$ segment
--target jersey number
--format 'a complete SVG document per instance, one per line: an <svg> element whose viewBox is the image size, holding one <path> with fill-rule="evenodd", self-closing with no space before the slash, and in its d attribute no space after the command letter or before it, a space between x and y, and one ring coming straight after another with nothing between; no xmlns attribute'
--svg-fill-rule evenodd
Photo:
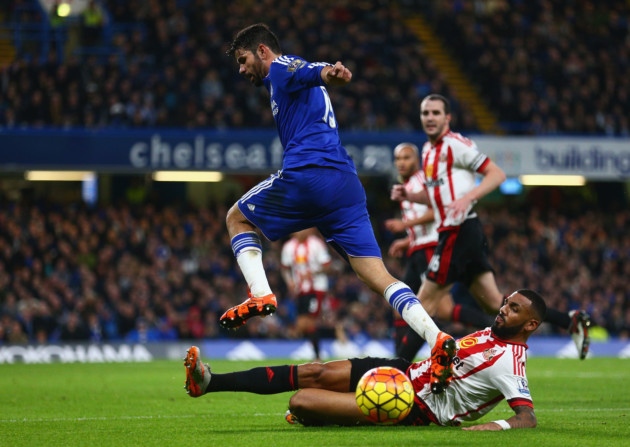
<svg viewBox="0 0 630 447"><path fill-rule="evenodd" d="M440 262L440 256L438 255L433 255L430 262L428 268L429 271L436 272L439 270Z"/></svg>
<svg viewBox="0 0 630 447"><path fill-rule="evenodd" d="M325 87L319 86L323 94L325 106L325 112L322 120L326 123L332 128L336 128L336 121L332 107L332 103Z"/></svg>

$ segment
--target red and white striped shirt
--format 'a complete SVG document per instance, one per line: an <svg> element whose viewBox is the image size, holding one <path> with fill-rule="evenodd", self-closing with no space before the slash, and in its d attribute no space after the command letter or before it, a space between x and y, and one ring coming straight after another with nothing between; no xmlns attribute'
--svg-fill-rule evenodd
<svg viewBox="0 0 630 447"><path fill-rule="evenodd" d="M438 238L437 227L437 223L434 221L423 224L415 225L407 229L407 233L410 239L409 249L407 251L407 256L416 251L425 248L437 245ZM415 202L405 200L400 203L403 222L417 219L426 213L430 208L429 206ZM404 185L407 192L420 192L425 189L424 184L424 174L420 169L406 181Z"/></svg>
<svg viewBox="0 0 630 447"><path fill-rule="evenodd" d="M445 209L449 204L462 197L475 187L475 173L481 171L490 161L488 156L478 151L476 143L455 132L449 131L434 145L427 141L422 147L422 165L426 180L425 185L439 224L438 231L442 231L459 225L467 218L476 217L472 212L472 203L466 213L456 219L448 215Z"/></svg>
<svg viewBox="0 0 630 447"><path fill-rule="evenodd" d="M459 350L453 364L453 381L441 394L432 394L430 388L430 359L412 364L407 373L412 380L417 395L423 408L433 422L442 425L459 425L464 421L477 420L490 411L505 398L511 407L524 405L534 408L528 385L525 366L527 345L500 340L493 335L489 327L471 334L457 341Z"/></svg>
<svg viewBox="0 0 630 447"><path fill-rule="evenodd" d="M325 243L318 237L310 234L305 240L301 241L294 237L288 240L283 246L281 253L281 263L282 267L290 270L293 281L299 289L299 294L310 294L316 292L327 292L329 287L328 275L322 269L333 261Z"/></svg>

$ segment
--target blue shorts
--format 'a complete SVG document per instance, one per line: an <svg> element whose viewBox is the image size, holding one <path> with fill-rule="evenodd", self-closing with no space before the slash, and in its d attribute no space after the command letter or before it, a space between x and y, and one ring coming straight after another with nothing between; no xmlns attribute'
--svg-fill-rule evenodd
<svg viewBox="0 0 630 447"><path fill-rule="evenodd" d="M356 174L325 167L309 167L305 168L280 171L261 182L241 197L237 203L239 208L246 218L262 232L269 240L274 241L306 228L316 227L333 247L343 255L355 257L381 257L381 250L377 243L369 217L364 188Z"/></svg>

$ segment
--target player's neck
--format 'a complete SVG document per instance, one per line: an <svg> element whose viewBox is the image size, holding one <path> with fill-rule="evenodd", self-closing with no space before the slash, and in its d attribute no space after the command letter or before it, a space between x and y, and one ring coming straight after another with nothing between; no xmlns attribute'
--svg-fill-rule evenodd
<svg viewBox="0 0 630 447"><path fill-rule="evenodd" d="M437 143L441 141L444 136L450 132L450 127L447 126L437 137L429 137L429 142L430 140L431 145L435 146Z"/></svg>

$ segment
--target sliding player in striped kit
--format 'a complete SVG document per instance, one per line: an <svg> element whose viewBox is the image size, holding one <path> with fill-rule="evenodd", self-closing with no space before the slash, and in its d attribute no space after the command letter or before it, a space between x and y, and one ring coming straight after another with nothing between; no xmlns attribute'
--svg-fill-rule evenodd
<svg viewBox="0 0 630 447"><path fill-rule="evenodd" d="M278 38L265 24L255 24L238 31L227 53L236 59L240 73L256 86L264 86L270 94L270 105L283 149L282 169L248 191L228 211L226 223L235 256L249 288L249 297L244 302L229 309L220 318L220 325L226 329L238 329L251 317L273 314L276 310L277 300L269 285L262 261L262 243L259 233L274 241L306 228L316 227L325 238L349 263L359 278L400 312L409 325L427 341L432 349L433 390L440 393L450 382L452 363L456 348L454 338L440 330L422 306L416 295L407 285L393 277L387 270L369 218L366 195L353 162L340 140L337 122L326 86L344 86L352 80L352 72L341 63L311 63L297 56L283 54Z"/></svg>
<svg viewBox="0 0 630 447"><path fill-rule="evenodd" d="M246 392L266 395L298 390L290 399L286 420L292 424L315 425L348 425L369 424L368 420L356 404L355 391L359 379L370 369L381 366L395 367L406 373L411 380L417 397L410 413L400 424L422 426L433 424L444 426L459 426L466 422L465 430L500 430L536 427L537 423L526 374L526 343L530 335L540 326L547 308L542 297L532 290L520 289L506 298L491 327L470 334L458 340L459 349L454 361L453 383L440 394L431 393L431 363L429 359L413 363L401 358L395 359L369 357L330 361L325 363L311 363L260 367L228 373L212 373L209 365L202 363L198 346L190 347L185 358L186 374L186 390L192 398L215 392ZM474 425L468 424L487 414L504 399L515 413L510 418Z"/></svg>
<svg viewBox="0 0 630 447"><path fill-rule="evenodd" d="M432 205L438 223L439 240L418 296L423 305L430 314L435 313L441 298L447 294L454 282L459 281L466 285L473 296L488 313L493 314L499 309L504 298L497 286L493 270L488 259L488 243L481 224L473 208L477 201L496 189L506 178L504 171L478 149L475 142L450 129L450 104L446 98L437 94L432 94L421 100L420 115L423 128L428 138L422 149L422 168L425 175L425 189L419 193L409 191L400 185L394 186L391 196L392 200L409 200ZM568 313L549 309L546 321L568 330L572 336L581 359L586 357L589 347L588 329L590 325L590 317L583 311L574 310ZM475 184L475 173L483 177L479 185Z"/></svg>

